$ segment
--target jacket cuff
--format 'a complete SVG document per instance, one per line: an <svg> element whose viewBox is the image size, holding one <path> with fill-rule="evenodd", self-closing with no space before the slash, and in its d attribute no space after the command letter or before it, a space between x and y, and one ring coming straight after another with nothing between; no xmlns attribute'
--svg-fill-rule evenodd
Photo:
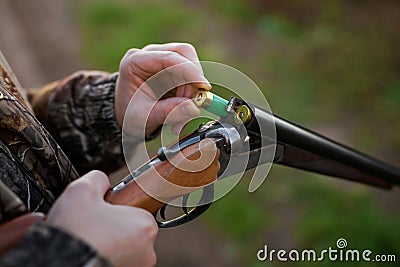
<svg viewBox="0 0 400 267"><path fill-rule="evenodd" d="M92 248L82 241L73 237L60 229L43 224L36 224L31 229L20 244L3 257L0 261L0 266L7 266L54 267L110 267L112 266L110 262L101 256Z"/></svg>
<svg viewBox="0 0 400 267"><path fill-rule="evenodd" d="M88 153L94 162L101 162L104 157L118 158L119 162L123 162L122 149L122 130L117 122L114 105L115 105L115 88L118 75L116 72L107 79L95 84L86 86L83 91L85 95L82 99L82 103L86 106L85 111L87 118L86 125L88 128L88 135L92 137L92 141L93 147L96 147L97 153Z"/></svg>
<svg viewBox="0 0 400 267"><path fill-rule="evenodd" d="M51 128L53 133L63 149L70 158L79 173L85 173L93 169L99 169L106 172L110 172L117 169L123 165L124 159L122 152L122 132L117 122L114 107L114 99L117 74L112 75L95 72L78 72L59 84L50 99L48 108L49 120L52 124Z"/></svg>

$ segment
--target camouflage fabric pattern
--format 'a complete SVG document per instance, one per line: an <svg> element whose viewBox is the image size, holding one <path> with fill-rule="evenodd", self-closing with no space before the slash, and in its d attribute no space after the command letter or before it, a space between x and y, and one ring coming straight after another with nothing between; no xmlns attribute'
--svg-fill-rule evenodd
<svg viewBox="0 0 400 267"><path fill-rule="evenodd" d="M46 212L69 183L91 169L100 169L106 172L114 171L124 163L121 144L121 130L115 119L114 108L114 90L117 76L102 72L78 72L64 79L27 93L19 88L7 72L5 67L0 65L0 158L2 165L0 172L0 194L5 195L5 186L13 192L0 199L0 223L9 220L25 210L20 208L12 210L17 214L9 214L10 210L2 200L19 199L25 204L26 210ZM59 241L57 247L64 246L60 255L53 249L54 254L42 255L51 261L67 253L78 254L82 251L81 259L89 259L86 264L68 265L56 264L50 266L108 266L107 262L81 242L74 242L74 238L57 229L50 229L46 226L36 225L19 246L0 262L0 266L26 266L21 261L21 250L26 256L42 254L39 243L51 235Z"/></svg>
<svg viewBox="0 0 400 267"><path fill-rule="evenodd" d="M24 201L29 210L46 212L68 183L79 177L77 170L82 174L94 168L109 172L123 165L123 160L121 144L121 131L115 120L114 107L114 89L117 76L102 72L78 72L61 81L52 83L38 90L30 90L26 99L23 92L3 78L0 90L0 131L3 162L8 161L14 162L7 168L3 169L2 181ZM31 105L34 115L28 110ZM29 98L30 102L24 100Z"/></svg>

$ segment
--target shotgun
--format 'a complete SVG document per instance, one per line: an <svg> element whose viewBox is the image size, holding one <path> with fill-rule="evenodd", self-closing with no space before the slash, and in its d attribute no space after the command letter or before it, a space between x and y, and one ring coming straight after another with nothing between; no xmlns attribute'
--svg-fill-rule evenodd
<svg viewBox="0 0 400 267"><path fill-rule="evenodd" d="M214 183L236 174L239 174L266 163L274 163L366 184L386 189L400 185L400 169L330 139L235 97L226 100L208 91L199 89L193 100L196 105L220 117L220 119L203 124L195 131L181 138L167 147L161 147L155 156L106 192L105 200L114 204L130 205L143 208L154 214L160 228L174 227L188 222L196 218L207 210L214 200ZM8 222L0 226L0 255L19 242L31 224L43 219L43 216L32 213ZM184 214L167 221L165 214L167 203L182 198L181 205ZM208 164L200 171L193 172L185 165L196 164L201 157ZM196 205L188 204L189 195L195 191L202 191ZM17 233L13 235L12 229L21 229ZM143 188L151 188L151 193Z"/></svg>

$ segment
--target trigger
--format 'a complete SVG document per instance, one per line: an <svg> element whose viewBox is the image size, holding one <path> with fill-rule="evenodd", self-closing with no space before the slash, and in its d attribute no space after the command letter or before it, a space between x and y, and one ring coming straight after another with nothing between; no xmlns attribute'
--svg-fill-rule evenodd
<svg viewBox="0 0 400 267"><path fill-rule="evenodd" d="M186 195L183 195L182 205L182 209L183 211L186 215L188 214L187 205L189 197L189 194L184 194Z"/></svg>
<svg viewBox="0 0 400 267"><path fill-rule="evenodd" d="M160 215L163 220L166 220L165 212L166 210L166 205L162 206L164 207L161 207L160 211Z"/></svg>

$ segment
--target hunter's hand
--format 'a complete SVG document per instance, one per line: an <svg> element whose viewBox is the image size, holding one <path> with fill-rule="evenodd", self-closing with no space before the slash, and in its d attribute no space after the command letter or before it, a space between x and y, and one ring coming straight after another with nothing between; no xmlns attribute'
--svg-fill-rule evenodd
<svg viewBox="0 0 400 267"><path fill-rule="evenodd" d="M99 171L92 171L69 185L57 201L50 211L48 215L47 223L53 226L58 227L68 232L85 241L98 251L102 255L108 259L116 266L120 267L145 266L154 266L156 261L154 249L154 243L158 229L153 217L150 213L142 209L126 206L112 205L104 201L104 194L110 186L107 176L103 173Z"/></svg>
<svg viewBox="0 0 400 267"><path fill-rule="evenodd" d="M169 124L173 127L173 131L177 133L187 119L197 116L200 111L192 101L188 101L197 89L201 88L209 90L211 87L210 83L205 79L197 54L193 46L187 44L175 43L160 45L149 45L141 49L130 49L125 55L120 63L120 73L117 82L115 101L115 110L118 123L122 128L125 117L125 122L129 122L129 125L124 125L124 131L133 135L150 134L159 126L165 122ZM160 96L171 89L176 89L176 93L170 98L159 100ZM169 69L158 76L157 81L150 84L145 83L149 78L165 69ZM132 98L131 107L127 107ZM152 85L157 84L157 90Z"/></svg>

